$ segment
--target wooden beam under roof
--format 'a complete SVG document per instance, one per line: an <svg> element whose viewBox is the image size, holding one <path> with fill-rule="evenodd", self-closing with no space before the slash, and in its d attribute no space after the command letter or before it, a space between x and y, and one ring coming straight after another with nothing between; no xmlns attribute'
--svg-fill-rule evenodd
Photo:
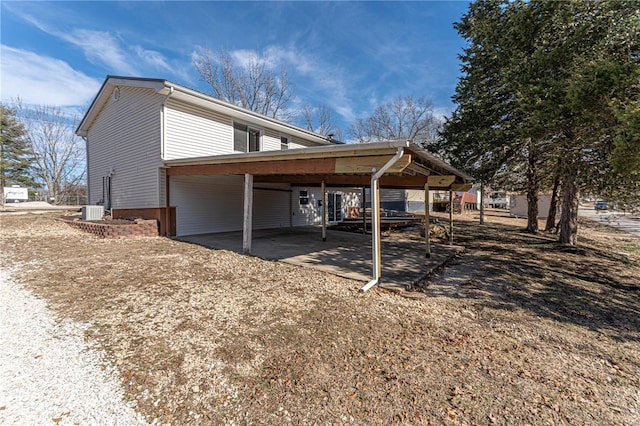
<svg viewBox="0 0 640 426"><path fill-rule="evenodd" d="M453 191L460 192L464 192L468 191L472 188L472 184L464 183L455 183L451 185L451 190Z"/></svg>
<svg viewBox="0 0 640 426"><path fill-rule="evenodd" d="M456 181L456 176L452 175L432 175L428 177L428 183L430 188L445 188L449 189L449 187Z"/></svg>
<svg viewBox="0 0 640 426"><path fill-rule="evenodd" d="M370 175L373 169L380 169L393 156L366 156L362 157L350 157L314 159L301 159L266 161L211 164L202 164L175 166L168 168L168 175L173 176L206 175L242 175L248 173L254 175L304 175L309 174L313 175L322 174L361 174ZM401 173L411 162L411 156L407 155L389 169L389 173Z"/></svg>
<svg viewBox="0 0 640 426"><path fill-rule="evenodd" d="M336 159L335 173L342 174L371 174L374 170L378 170L384 166L393 156L365 156L361 157L342 157ZM388 173L400 173L411 164L412 160L411 155L405 155L387 170Z"/></svg>
<svg viewBox="0 0 640 426"><path fill-rule="evenodd" d="M325 180L326 186L337 187L368 187L371 182L371 175L301 175L299 176L255 176L255 182L268 183L287 183L296 186L302 186L319 187L322 180ZM386 175L380 178L380 188L405 189L423 189L427 181L427 176L390 175ZM450 186L429 186L433 190L449 190Z"/></svg>
<svg viewBox="0 0 640 426"><path fill-rule="evenodd" d="M407 170L410 170L417 174L428 176L432 174L431 170L426 167L425 166L414 161L407 168Z"/></svg>
<svg viewBox="0 0 640 426"><path fill-rule="evenodd" d="M331 174L335 172L336 158L325 158L323 159L309 159L265 161L234 163L224 163L192 165L174 166L167 169L167 174L171 176L214 175L239 175L250 174L258 176L261 175L287 175L310 174Z"/></svg>
<svg viewBox="0 0 640 426"><path fill-rule="evenodd" d="M396 153L397 149L396 145L379 147L380 144L359 144L355 145L343 145L321 146L285 150L263 151L219 155L204 157L185 159L178 159L165 161L167 166L172 167L191 165L219 164L224 163L242 163L266 161L270 162L275 161L284 160L289 161L307 159L340 158L346 158L380 156L386 156L390 158Z"/></svg>

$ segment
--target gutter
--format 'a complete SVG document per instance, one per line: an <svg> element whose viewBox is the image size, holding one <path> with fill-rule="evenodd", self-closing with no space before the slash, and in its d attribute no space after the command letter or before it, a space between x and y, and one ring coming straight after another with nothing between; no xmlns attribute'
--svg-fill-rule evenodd
<svg viewBox="0 0 640 426"><path fill-rule="evenodd" d="M372 210L372 249L373 271L373 279L360 289L360 292L365 292L375 285L379 284L381 273L381 260L380 237L379 186L379 180L385 173L389 169L399 160L404 156L404 147L398 147L395 155L378 171L373 170L374 173L371 180Z"/></svg>

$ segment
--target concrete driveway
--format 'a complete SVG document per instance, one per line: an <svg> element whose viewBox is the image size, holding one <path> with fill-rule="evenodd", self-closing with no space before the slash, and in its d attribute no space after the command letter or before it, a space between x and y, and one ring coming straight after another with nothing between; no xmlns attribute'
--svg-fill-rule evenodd
<svg viewBox="0 0 640 426"><path fill-rule="evenodd" d="M624 214L623 212L612 210L596 210L592 207L581 207L579 209L579 215L594 221L603 223L629 233L640 237L640 218L635 218L628 214Z"/></svg>
<svg viewBox="0 0 640 426"><path fill-rule="evenodd" d="M322 241L320 227L297 227L266 230L253 230L252 255L262 258L320 270L365 283L372 279L372 262L371 235L328 229L326 242ZM409 240L394 233L392 237L383 237L381 242L382 262L382 278L379 286L393 290L407 289L461 250L459 246L432 245L432 255L428 260L424 256L424 241ZM179 237L176 239L215 249L225 249L242 253L242 232L230 232Z"/></svg>

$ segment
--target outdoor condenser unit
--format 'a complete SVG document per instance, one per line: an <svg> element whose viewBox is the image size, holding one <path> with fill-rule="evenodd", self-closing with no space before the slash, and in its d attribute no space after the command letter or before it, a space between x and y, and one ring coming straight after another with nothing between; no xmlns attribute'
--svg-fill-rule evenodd
<svg viewBox="0 0 640 426"><path fill-rule="evenodd" d="M87 205L82 207L82 221L102 220L104 213L104 206L91 205Z"/></svg>

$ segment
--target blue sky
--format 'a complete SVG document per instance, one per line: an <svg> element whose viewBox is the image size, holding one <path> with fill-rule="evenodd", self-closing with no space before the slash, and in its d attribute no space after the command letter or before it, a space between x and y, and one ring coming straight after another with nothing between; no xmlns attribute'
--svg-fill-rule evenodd
<svg viewBox="0 0 640 426"><path fill-rule="evenodd" d="M295 90L294 106L323 104L333 108L337 123L344 129L358 117L366 117L379 105L397 96L411 95L431 99L438 115L447 115L453 108L451 101L460 72L458 57L465 43L451 26L467 11L467 1L382 2L106 2L101 1L49 2L4 1L0 2L1 21L0 96L3 103L19 96L25 104L48 104L71 109L88 105L108 74L166 79L201 91L208 91L192 65L193 54L200 49L227 49L238 61L257 50L264 52L274 67L286 66Z"/></svg>

